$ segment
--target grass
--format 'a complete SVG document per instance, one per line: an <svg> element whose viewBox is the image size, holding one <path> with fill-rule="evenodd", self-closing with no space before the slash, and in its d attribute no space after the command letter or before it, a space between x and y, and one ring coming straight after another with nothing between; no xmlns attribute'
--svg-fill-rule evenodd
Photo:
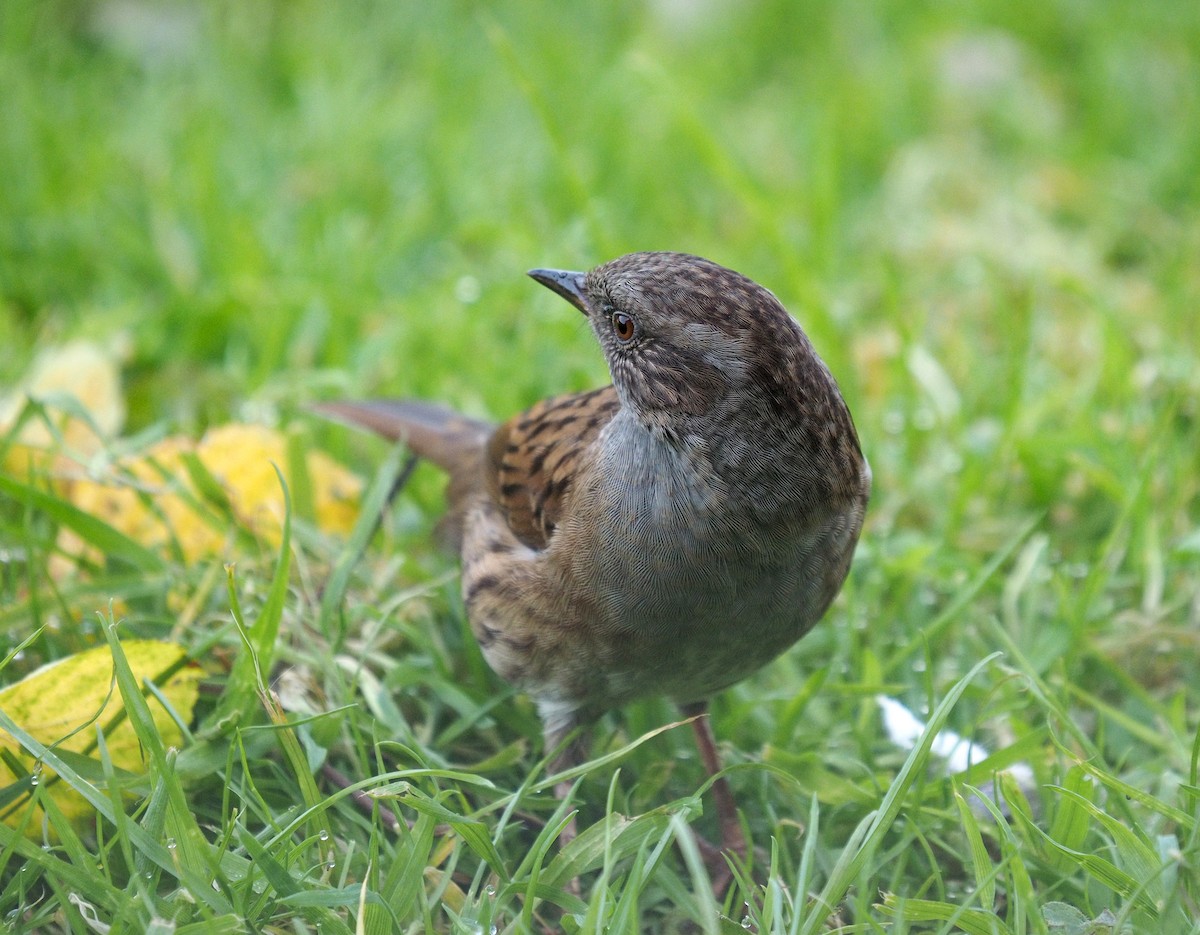
<svg viewBox="0 0 1200 935"><path fill-rule="evenodd" d="M851 579L825 622L782 660L714 700L714 723L757 858L717 900L689 831L715 832L699 763L665 702L641 703L604 720L574 796L582 835L562 851L553 842L566 813L552 798L534 709L488 671L463 622L452 565L428 544L439 501L437 473L422 465L381 528L339 543L297 517L288 544L188 563L123 543L49 494L0 493L0 625L5 683L84 647L111 641L119 690L145 753L144 776L42 750L44 765L92 800L98 816L82 830L50 815L54 836L0 830L0 911L12 931L496 931L1200 933L1200 317L1200 17L1193 2L755 3L567 5L65 2L15 0L0 8L0 384L15 385L37 351L85 336L121 358L128 441L245 419L293 427L386 490L398 463L381 444L313 422L301 409L314 398L390 393L446 400L471 413L504 416L551 393L605 382L603 361L577 315L521 275L532 266L584 267L632 249L679 248L710 256L769 285L798 317L841 382L875 472L875 494ZM181 750L162 746L114 634L178 640L207 668L207 688ZM951 778L925 747L902 751L888 741L874 696L883 693L991 749L991 758ZM51 576L59 525L116 552L88 575ZM1025 787L994 772L1018 762L1033 772Z"/></svg>

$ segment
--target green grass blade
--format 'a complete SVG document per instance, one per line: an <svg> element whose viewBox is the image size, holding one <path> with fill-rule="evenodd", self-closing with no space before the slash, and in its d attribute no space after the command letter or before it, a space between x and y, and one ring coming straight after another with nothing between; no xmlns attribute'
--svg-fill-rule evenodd
<svg viewBox="0 0 1200 935"><path fill-rule="evenodd" d="M405 481L415 467L416 461L403 445L396 445L390 451L384 463L377 472L362 501L358 518L348 539L338 555L322 594L318 624L320 631L326 634L338 634L335 642L340 643L343 638L340 627L334 627L334 619L345 598L354 568L366 549L379 524L379 518L396 491Z"/></svg>
<svg viewBox="0 0 1200 935"><path fill-rule="evenodd" d="M995 902L995 879L997 871L984 844L977 817L959 788L955 788L954 795L961 825L968 844L971 866L980 902L983 907L993 906Z"/></svg>
<svg viewBox="0 0 1200 935"><path fill-rule="evenodd" d="M159 555L92 515L84 512L63 499L0 474L0 491L31 508L42 512L59 525L71 529L85 542L95 548L108 558L124 561L145 572L156 573L164 571L166 564Z"/></svg>
<svg viewBox="0 0 1200 935"><path fill-rule="evenodd" d="M945 724L954 706L977 674L1000 655L993 653L976 663L967 674L950 689L931 715L919 742L911 752L890 786L878 809L860 823L854 834L843 850L816 902L816 906L800 929L801 935L817 935L827 913L832 913L861 871L871 853L878 847L902 808L905 797L918 776L928 765L933 740Z"/></svg>

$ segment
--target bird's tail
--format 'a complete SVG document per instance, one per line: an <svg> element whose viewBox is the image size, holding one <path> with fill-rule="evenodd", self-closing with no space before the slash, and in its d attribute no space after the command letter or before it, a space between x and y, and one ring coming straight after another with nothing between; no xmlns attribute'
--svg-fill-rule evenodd
<svg viewBox="0 0 1200 935"><path fill-rule="evenodd" d="M377 400L321 402L312 406L313 411L333 420L372 431L390 440L403 442L413 453L441 467L451 476L447 494L449 512L441 526L439 537L456 550L461 540L462 519L472 496L484 490L483 471L486 446L495 426L489 422L464 416L448 408L420 401L381 399Z"/></svg>

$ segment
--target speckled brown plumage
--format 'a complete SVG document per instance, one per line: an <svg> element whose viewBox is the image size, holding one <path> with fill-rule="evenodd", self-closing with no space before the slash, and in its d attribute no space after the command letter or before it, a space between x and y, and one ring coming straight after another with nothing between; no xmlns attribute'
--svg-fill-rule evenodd
<svg viewBox="0 0 1200 935"><path fill-rule="evenodd" d="M610 386L588 392L550 398L503 424L492 435L487 446L485 482L492 497L500 507L513 534L524 544L534 548L545 548L554 532L581 458L620 405L615 390Z"/></svg>
<svg viewBox="0 0 1200 935"><path fill-rule="evenodd" d="M550 746L606 710L645 695L660 693L696 711L710 695L756 671L803 636L823 614L844 581L860 531L871 481L852 420L832 377L801 329L772 294L743 275L692 255L636 252L583 273L536 269L529 274L585 313L609 363L614 385L586 393L548 399L496 428L427 403L393 401L325 404L326 413L399 439L449 472L449 538L463 560L463 598L474 633L491 667L535 697ZM744 848L727 785L715 785L725 844ZM705 719L696 728L706 764L716 756Z"/></svg>

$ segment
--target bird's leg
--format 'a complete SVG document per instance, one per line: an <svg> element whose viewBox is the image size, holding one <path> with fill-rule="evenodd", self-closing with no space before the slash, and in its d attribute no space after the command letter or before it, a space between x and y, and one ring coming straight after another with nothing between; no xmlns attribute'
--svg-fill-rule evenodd
<svg viewBox="0 0 1200 935"><path fill-rule="evenodd" d="M748 846L738 816L732 792L726 778L722 776L714 781L711 788L715 802L721 838L719 849L701 838L700 845L710 870L720 889L724 889L730 881L730 872L722 856L722 852L731 852L743 858L748 854ZM722 766L708 714L708 701L700 701L681 706L684 715L690 718L698 751L707 775L711 778L719 773Z"/></svg>

